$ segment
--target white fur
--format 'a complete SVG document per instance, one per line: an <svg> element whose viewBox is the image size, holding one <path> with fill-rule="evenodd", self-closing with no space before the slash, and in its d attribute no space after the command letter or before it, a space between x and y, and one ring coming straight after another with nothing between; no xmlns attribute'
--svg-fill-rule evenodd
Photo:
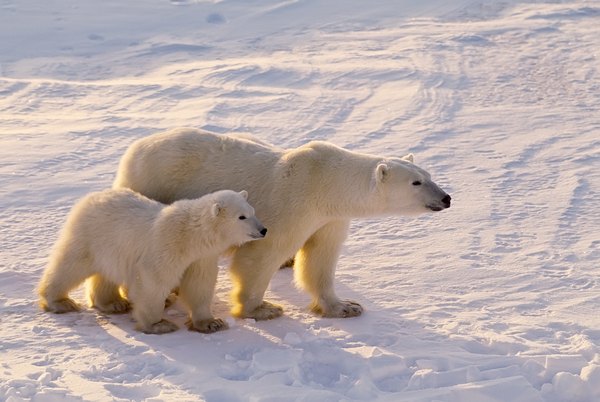
<svg viewBox="0 0 600 402"><path fill-rule="evenodd" d="M414 165L412 154L402 158L387 158L348 151L325 142L311 142L295 149L282 150L248 136L224 136L186 128L156 134L137 141L131 145L121 161L114 187L129 187L151 198L167 203L183 198L196 197L222 188L249 189L250 201L269 229L269 233L264 240L243 245L234 252L231 268L234 284L232 313L237 316L268 320L281 314L281 308L264 301L263 296L270 279L282 263L296 253L295 273L298 284L312 295L314 310L326 316L342 317L358 315L363 311L357 303L339 300L334 291L334 272L341 246L347 234L350 218L419 213L447 208L450 197L432 182L428 173ZM216 273L216 261L199 260L186 271L181 285L183 296L192 307L192 313L205 310L204 302L194 295L203 289L197 278Z"/></svg>
<svg viewBox="0 0 600 402"><path fill-rule="evenodd" d="M182 200L167 206L127 189L113 189L90 194L75 205L58 240L39 286L40 304L43 309L57 313L78 310L77 304L68 297L68 293L88 278L88 298L90 305L106 312L122 312L127 310L129 302L120 296L117 285L122 285L127 293L127 299L133 303L133 314L139 330L150 333L171 332L177 328L174 324L161 319L165 301L171 290L178 285L185 270L191 263L200 259L215 259L228 248L264 236L261 232L264 228L254 215L254 209L246 202L247 192L221 191L191 200ZM210 304L195 329L209 331L225 328L224 322L211 317ZM203 284L204 298L211 301L214 290L214 281L211 287ZM110 288L112 297L109 301L100 297L106 290L101 287Z"/></svg>

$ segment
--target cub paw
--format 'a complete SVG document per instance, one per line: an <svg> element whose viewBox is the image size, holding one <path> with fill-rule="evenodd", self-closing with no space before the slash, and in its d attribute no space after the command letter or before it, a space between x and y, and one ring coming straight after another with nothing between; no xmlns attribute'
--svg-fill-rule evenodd
<svg viewBox="0 0 600 402"><path fill-rule="evenodd" d="M192 321L191 319L186 322L187 327L191 331L196 331L202 333L212 333L223 330L228 329L228 324L224 320L217 318L210 318L212 319L207 319Z"/></svg>
<svg viewBox="0 0 600 402"><path fill-rule="evenodd" d="M122 314L128 312L131 308L131 304L125 299L119 299L106 304L99 305L99 304L93 306L103 313L108 314Z"/></svg>
<svg viewBox="0 0 600 402"><path fill-rule="evenodd" d="M315 313L327 318L347 318L360 316L363 312L363 307L358 303L353 301L347 300L343 300L324 308L318 305L313 305L312 310Z"/></svg>
<svg viewBox="0 0 600 402"><path fill-rule="evenodd" d="M81 307L75 301L70 298L65 298L50 302L42 301L40 304L43 310L59 314L80 311Z"/></svg>

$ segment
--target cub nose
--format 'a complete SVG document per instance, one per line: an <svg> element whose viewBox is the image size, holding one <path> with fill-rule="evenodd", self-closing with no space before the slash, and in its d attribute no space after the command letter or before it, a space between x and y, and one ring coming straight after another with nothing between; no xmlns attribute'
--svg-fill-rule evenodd
<svg viewBox="0 0 600 402"><path fill-rule="evenodd" d="M264 227L260 232L260 234L264 237L266 235L267 231L266 227L265 229Z"/></svg>
<svg viewBox="0 0 600 402"><path fill-rule="evenodd" d="M446 195L442 200L446 208L449 208L451 204L451 197L450 195Z"/></svg>

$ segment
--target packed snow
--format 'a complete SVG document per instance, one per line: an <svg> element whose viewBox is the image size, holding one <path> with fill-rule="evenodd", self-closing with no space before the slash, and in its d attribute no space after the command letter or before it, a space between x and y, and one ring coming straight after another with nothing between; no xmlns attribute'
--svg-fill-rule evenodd
<svg viewBox="0 0 600 402"><path fill-rule="evenodd" d="M600 1L506 1L212 0L104 0L0 0L0 401L150 400L279 402L284 401L600 401L600 212ZM282 147L293 147L318 138L356 151L392 156L414 152L416 160L454 199L448 211L417 217L355 221L337 268L337 292L367 308L361 317L346 319L321 318L308 311L309 296L294 287L292 269L282 269L274 276L265 298L285 306L284 317L264 322L235 319L229 315L229 280L224 259L213 310L228 321L230 330L208 335L185 331L186 311L178 302L164 313L182 328L176 333L158 336L136 332L130 315L105 316L91 309L58 316L39 311L35 289L62 224L74 202L86 193L111 186L120 156L134 139L177 126L199 127L219 133L244 132Z"/></svg>

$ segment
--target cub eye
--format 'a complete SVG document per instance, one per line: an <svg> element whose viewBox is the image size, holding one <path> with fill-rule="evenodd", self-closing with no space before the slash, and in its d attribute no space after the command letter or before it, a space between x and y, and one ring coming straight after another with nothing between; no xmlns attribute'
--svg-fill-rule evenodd
<svg viewBox="0 0 600 402"><path fill-rule="evenodd" d="M414 181L413 180L412 185L417 186L421 185L422 184L421 181L416 180L418 181Z"/></svg>
<svg viewBox="0 0 600 402"><path fill-rule="evenodd" d="M239 215L239 220L243 220L247 219L246 216L242 216L244 215L240 216Z"/></svg>

